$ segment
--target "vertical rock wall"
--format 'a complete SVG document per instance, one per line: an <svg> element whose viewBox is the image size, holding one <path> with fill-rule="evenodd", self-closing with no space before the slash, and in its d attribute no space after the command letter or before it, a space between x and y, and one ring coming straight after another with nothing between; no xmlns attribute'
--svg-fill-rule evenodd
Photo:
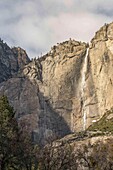
<svg viewBox="0 0 113 170"><path fill-rule="evenodd" d="M113 108L113 83L112 85L113 79L113 23L112 23L108 25L105 25L96 33L94 38L92 40L90 45L89 56L89 70L87 82L89 91L91 91L91 92L88 96L89 99L88 104L89 108L88 121L88 125L94 121L98 120L105 112L107 108L109 110L112 106Z"/></svg>
<svg viewBox="0 0 113 170"><path fill-rule="evenodd" d="M33 133L35 140L41 142L45 141L49 136L55 136L61 137L72 132L81 131L85 130L91 124L101 118L105 111L113 106L113 23L103 26L95 35L91 42L89 46L85 43L80 42L73 40L66 41L57 45L52 47L51 51L44 56L38 59L33 59L33 61L29 63L28 59L26 57L25 51L21 51L20 47L15 49L16 48L11 49L7 47L6 51L8 50L11 54L10 56L8 52L8 61L3 48L6 48L2 46L0 50L1 54L0 57L0 61L10 70L5 76L5 70L1 75L0 94L4 94L8 96L11 104L14 106L16 112L16 116L20 122L25 121L29 131ZM11 69L19 66L21 68L21 72L14 77L12 73ZM16 65L12 62L12 67L9 63L9 58L13 58L11 61L16 61ZM9 80L7 76L9 72L11 75ZM18 56L18 60L14 59ZM7 77L6 79L3 77ZM7 79L8 80L4 82Z"/></svg>

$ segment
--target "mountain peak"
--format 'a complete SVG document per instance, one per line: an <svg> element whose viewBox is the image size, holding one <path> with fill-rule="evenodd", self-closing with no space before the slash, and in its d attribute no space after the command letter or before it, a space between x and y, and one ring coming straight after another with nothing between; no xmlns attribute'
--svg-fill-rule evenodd
<svg viewBox="0 0 113 170"><path fill-rule="evenodd" d="M27 54L26 54L25 50L21 49L20 47L18 48L15 47L11 49L7 44L3 42L4 41L0 39L0 74L1 72L0 77L0 82L1 82L8 79L9 78L13 77L11 76L17 73L19 69L20 69L30 62L30 59L29 59Z"/></svg>

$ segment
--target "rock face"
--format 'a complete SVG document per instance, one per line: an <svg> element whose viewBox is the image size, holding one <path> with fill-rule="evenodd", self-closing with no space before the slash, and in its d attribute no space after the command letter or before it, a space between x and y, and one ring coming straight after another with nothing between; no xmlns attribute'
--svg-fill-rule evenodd
<svg viewBox="0 0 113 170"><path fill-rule="evenodd" d="M19 71L19 69L23 67L24 65L29 63L30 61L26 53L23 49L19 48L16 48L16 47L12 49L5 43L3 43L3 42L0 38L0 84L3 81L8 80L6 79L10 78Z"/></svg>
<svg viewBox="0 0 113 170"><path fill-rule="evenodd" d="M101 118L107 108L109 110L113 105L113 34L113 23L109 24L110 25L105 25L97 32L95 36L91 41L90 45L70 39L69 41L64 42L52 47L51 51L41 58L35 59L31 62L28 58L26 52L20 48L15 48L11 49L5 44L1 40L0 53L0 69L1 73L0 78L0 95L4 94L7 95L16 112L16 116L20 122L24 120L26 123L27 127L33 134L35 140L41 142L45 140L48 136L52 136L56 135L60 137L64 136L72 132L85 130L90 125L94 122Z"/></svg>
<svg viewBox="0 0 113 170"><path fill-rule="evenodd" d="M88 77L86 81L86 100L87 120L87 126L91 123L91 119L93 121L99 119L104 113L106 109L109 110L113 105L113 59L113 23L112 23L108 25L105 25L97 32L95 36L92 40L90 45L89 56L89 65L88 63L89 68L88 73Z"/></svg>

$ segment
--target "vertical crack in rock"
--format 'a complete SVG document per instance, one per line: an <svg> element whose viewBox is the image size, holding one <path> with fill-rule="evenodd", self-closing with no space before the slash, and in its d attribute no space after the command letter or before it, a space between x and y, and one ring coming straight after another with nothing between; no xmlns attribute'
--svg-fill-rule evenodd
<svg viewBox="0 0 113 170"><path fill-rule="evenodd" d="M86 128L87 118L87 112L85 106L85 92L86 82L86 78L87 66L88 62L87 62L88 60L88 56L89 48L87 48L86 53L84 60L82 71L81 78L82 76L81 83L81 99L82 109L83 123L83 130L87 129Z"/></svg>

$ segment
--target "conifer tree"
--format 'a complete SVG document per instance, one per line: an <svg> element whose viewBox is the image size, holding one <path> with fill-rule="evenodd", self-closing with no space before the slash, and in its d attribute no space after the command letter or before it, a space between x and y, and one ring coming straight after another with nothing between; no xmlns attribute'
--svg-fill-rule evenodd
<svg viewBox="0 0 113 170"><path fill-rule="evenodd" d="M0 165L2 170L6 170L9 169L7 170L11 169L7 167L11 166L9 165L13 166L13 161L14 163L15 159L13 152L13 148L14 150L16 143L16 141L17 137L16 139L18 128L18 126L16 121L14 117L15 112L14 111L13 109L9 104L8 100L6 96L2 96L1 98L0 96Z"/></svg>

